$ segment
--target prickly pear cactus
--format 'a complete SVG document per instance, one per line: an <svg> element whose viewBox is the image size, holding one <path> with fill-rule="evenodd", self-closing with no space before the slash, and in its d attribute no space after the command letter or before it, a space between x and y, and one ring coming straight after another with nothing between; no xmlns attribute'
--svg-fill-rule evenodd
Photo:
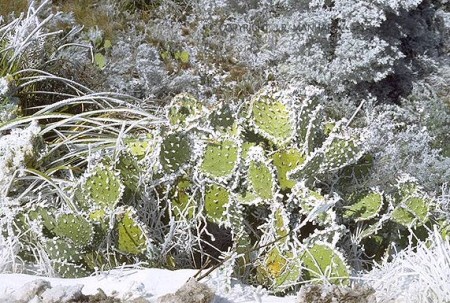
<svg viewBox="0 0 450 303"><path fill-rule="evenodd" d="M334 136L329 140L325 144L324 157L324 161L320 168L322 172L327 171L332 171L346 166L353 163L359 159L360 155L359 151L357 147L357 143L352 138L341 136Z"/></svg>
<svg viewBox="0 0 450 303"><path fill-rule="evenodd" d="M191 157L191 142L186 134L178 132L168 134L162 139L159 158L163 171L167 173L172 173L178 171L182 166L190 161Z"/></svg>
<svg viewBox="0 0 450 303"><path fill-rule="evenodd" d="M120 178L126 190L128 190L134 193L138 190L140 182L140 176L143 172L136 158L131 153L125 152L121 152L118 156L115 164L115 168L120 172Z"/></svg>
<svg viewBox="0 0 450 303"><path fill-rule="evenodd" d="M256 147L251 149L249 157L247 161L248 171L247 173L249 186L250 190L256 194L260 199L265 200L269 200L273 198L275 193L276 187L274 173L273 169L265 158L263 151L259 148Z"/></svg>
<svg viewBox="0 0 450 303"><path fill-rule="evenodd" d="M227 223L227 219L226 210L228 205L230 201L230 193L228 189L220 185L216 184L211 184L207 186L205 191L204 204L204 208L207 218L211 221L217 224L222 224Z"/></svg>
<svg viewBox="0 0 450 303"><path fill-rule="evenodd" d="M389 198L391 204L394 209L391 214L391 220L406 227L414 227L422 225L428 221L430 214L430 209L433 205L433 201L424 193L422 189L417 183L417 181L409 176L401 176L396 185L393 193Z"/></svg>
<svg viewBox="0 0 450 303"><path fill-rule="evenodd" d="M278 92L263 91L252 98L249 116L249 122L254 128L256 132L265 138L271 141L277 145L282 145L292 140L294 133L294 120L292 116L292 111L288 106L287 102L283 102L283 96Z"/></svg>
<svg viewBox="0 0 450 303"><path fill-rule="evenodd" d="M73 263L68 262L65 260L51 260L51 265L52 263L53 268L58 275L63 278L79 278L88 276L90 273L85 267L84 265Z"/></svg>
<svg viewBox="0 0 450 303"><path fill-rule="evenodd" d="M347 134L348 130L344 126L346 120L342 120L338 124L334 126L333 130L327 139L323 143L321 147L316 149L311 153L308 156L302 165L288 174L289 177L298 180L310 178L318 174L322 174L332 172L345 167L351 164L356 163L363 154L359 146L358 139Z"/></svg>
<svg viewBox="0 0 450 303"><path fill-rule="evenodd" d="M88 246L91 242L93 238L94 234L92 223L82 216L71 213L61 214L57 216L54 230L53 230L56 235L68 240L76 246L81 247Z"/></svg>
<svg viewBox="0 0 450 303"><path fill-rule="evenodd" d="M130 136L124 139L124 142L128 152L139 160L143 159L154 150L155 136L153 133L147 133L142 135L136 136Z"/></svg>
<svg viewBox="0 0 450 303"><path fill-rule="evenodd" d="M344 258L340 252L339 252L329 244L317 242L309 248L301 255L301 259L304 270L303 277L305 280L309 280L313 282L317 282L328 281L335 284L343 284L345 285L349 283L349 271Z"/></svg>
<svg viewBox="0 0 450 303"><path fill-rule="evenodd" d="M273 164L277 170L277 175L278 181L282 190L292 189L296 182L288 178L287 173L298 167L300 165L305 161L305 159L300 152L300 151L294 148L286 149L279 150L272 155Z"/></svg>
<svg viewBox="0 0 450 303"><path fill-rule="evenodd" d="M234 129L236 128L236 123L235 110L228 104L221 103L217 107L217 109L211 112L208 118L210 124L213 130L217 132L232 134Z"/></svg>
<svg viewBox="0 0 450 303"><path fill-rule="evenodd" d="M349 200L350 204L344 207L345 210L342 216L347 219L352 219L356 222L368 220L373 218L378 215L383 205L383 195L375 190L371 191L356 193L350 196Z"/></svg>
<svg viewBox="0 0 450 303"><path fill-rule="evenodd" d="M298 140L300 144L301 150L305 155L309 155L317 146L317 138L322 120L322 107L319 103L317 97L312 97L304 100L299 107L297 121L297 134Z"/></svg>
<svg viewBox="0 0 450 303"><path fill-rule="evenodd" d="M120 211L117 215L117 228L116 226L118 237L118 250L124 253L136 255L143 254L146 250L149 243L148 234L145 227L137 218L135 211L130 207Z"/></svg>
<svg viewBox="0 0 450 303"><path fill-rule="evenodd" d="M48 256L51 260L60 261L61 263L65 261L73 264L77 264L83 261L83 256L84 252L79 249L81 248L67 241L60 238L45 239L44 246Z"/></svg>
<svg viewBox="0 0 450 303"><path fill-rule="evenodd" d="M256 277L258 282L269 287L275 291L279 292L298 284L301 274L301 266L298 258L294 258L292 251L281 251L276 247L271 248L264 258L263 263L257 267Z"/></svg>
<svg viewBox="0 0 450 303"><path fill-rule="evenodd" d="M218 225L219 232L226 232L230 242L229 248L239 256L229 264L235 264L234 272L241 274L251 282L257 281L275 292L281 292L306 281L348 283L349 271L346 259L338 250L352 240L358 252L374 252L369 248L382 246L383 253L373 255L378 262L389 248L387 243L405 239L394 236L410 229L415 231L430 224L433 210L428 198L414 182L404 180L382 192L375 187L368 189L363 181L370 176L372 166L371 155L365 152L358 131L347 126L348 121L328 118L320 103L320 95L297 94L295 90L278 90L274 86L261 90L250 100L207 108L199 101L187 94L178 95L165 109L167 120L158 125L146 125L140 120L135 129L128 128L116 141L118 146L99 151L100 164L89 160L86 172L70 171L74 207L67 207L59 197L46 206L36 205L14 213L15 232L28 242L28 247L44 247L55 271L65 277L74 277L92 272L94 267L136 260L148 261L159 248L164 249L164 258L157 256L152 262L164 262L168 266L187 264L198 266L196 252L201 250L207 228ZM356 233L361 233L357 241L353 240ZM170 243L163 239L169 234ZM77 168L84 168L85 160ZM24 254L30 260L32 253Z"/></svg>
<svg viewBox="0 0 450 303"><path fill-rule="evenodd" d="M77 203L82 209L87 210L91 208L106 208L112 210L122 198L124 187L120 178L120 172L110 167L104 165L100 163L92 169L92 171L86 174L82 179L75 192L75 199Z"/></svg>
<svg viewBox="0 0 450 303"><path fill-rule="evenodd" d="M207 143L200 166L199 171L209 176L215 178L222 179L226 179L231 177L236 168L238 164L238 160L239 152L237 144L233 140L227 139L222 139L220 140L213 140Z"/></svg>
<svg viewBox="0 0 450 303"><path fill-rule="evenodd" d="M182 129L198 120L206 113L203 104L191 95L187 94L181 94L174 97L171 103L167 109L167 117L169 121L171 126L175 129Z"/></svg>
<svg viewBox="0 0 450 303"><path fill-rule="evenodd" d="M172 190L170 191L169 195L169 199L171 203L171 209L173 214L175 218L179 220L184 219L192 219L195 214L197 206L194 199L189 195L189 189L193 186L190 180L186 178L180 178L176 183Z"/></svg>

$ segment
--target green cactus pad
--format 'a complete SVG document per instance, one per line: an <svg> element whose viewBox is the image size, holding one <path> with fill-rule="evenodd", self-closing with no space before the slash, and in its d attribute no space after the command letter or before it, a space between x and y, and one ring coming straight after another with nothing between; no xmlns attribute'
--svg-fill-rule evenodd
<svg viewBox="0 0 450 303"><path fill-rule="evenodd" d="M63 278L80 278L88 276L90 273L85 267L85 266L65 261L60 261L54 260L50 263L52 263L53 268L58 275Z"/></svg>
<svg viewBox="0 0 450 303"><path fill-rule="evenodd" d="M99 245L106 240L110 227L109 225L110 221L110 216L102 209L96 209L98 210L93 210L89 212L88 216L89 218L92 222L94 230L94 235L92 243L92 245L98 246Z"/></svg>
<svg viewBox="0 0 450 303"><path fill-rule="evenodd" d="M154 138L153 134L149 133L148 132L145 136L133 137L126 138L124 141L127 148L130 153L139 160L142 160L147 154L148 153L152 152L154 144L152 144L154 140Z"/></svg>
<svg viewBox="0 0 450 303"><path fill-rule="evenodd" d="M266 200L272 199L274 195L273 188L274 190L274 182L273 177L271 171L267 165L259 161L250 161L248 172L248 179L250 183L252 189L261 199Z"/></svg>
<svg viewBox="0 0 450 303"><path fill-rule="evenodd" d="M395 208L391 215L391 219L395 222L404 226L409 227L414 225L421 224L425 223L428 217L429 211L429 204L430 202L426 199L419 197L412 197L408 198Z"/></svg>
<svg viewBox="0 0 450 303"><path fill-rule="evenodd" d="M172 204L172 212L175 218L179 220L184 218L193 219L196 209L196 205L194 200L190 198L189 193L188 194L189 189L192 185L190 180L182 178L177 183L169 195L169 198Z"/></svg>
<svg viewBox="0 0 450 303"><path fill-rule="evenodd" d="M233 114L232 110L228 104L220 104L216 110L212 111L210 115L209 116L209 120L211 125L215 131L225 132L230 133L233 129L235 126L235 118Z"/></svg>
<svg viewBox="0 0 450 303"><path fill-rule="evenodd" d="M250 251L252 246L252 242L250 237L247 232L242 231L235 237L234 242L235 246L235 250L237 254L241 255L236 261L236 266L235 271L240 277L246 273L247 269L251 263L251 255Z"/></svg>
<svg viewBox="0 0 450 303"><path fill-rule="evenodd" d="M359 157L359 151L356 144L354 140L336 137L326 146L324 153L324 161L321 167L321 171L329 171L339 169L356 161Z"/></svg>
<svg viewBox="0 0 450 303"><path fill-rule="evenodd" d="M236 197L237 201L241 204L245 205L249 205L258 204L261 200L261 198L255 193L251 191L246 191L243 193L237 194Z"/></svg>
<svg viewBox="0 0 450 303"><path fill-rule="evenodd" d="M124 212L117 215L118 248L120 252L137 255L145 252L147 248L148 242L144 225L137 220L134 210L128 207Z"/></svg>
<svg viewBox="0 0 450 303"><path fill-rule="evenodd" d="M77 246L82 247L89 245L92 241L94 234L93 227L92 223L82 216L74 214L62 214L57 217L54 232L56 235L70 240L73 244Z"/></svg>
<svg viewBox="0 0 450 303"><path fill-rule="evenodd" d="M434 202L424 194L421 188L417 183L416 180L408 176L405 176L401 178L396 186L397 190L391 198L395 208L391 215L392 221L407 227L415 227L424 224L428 219L430 207Z"/></svg>
<svg viewBox="0 0 450 303"><path fill-rule="evenodd" d="M333 284L340 284L347 285L349 282L349 272L343 257L341 255L337 250L326 244L317 243L305 251L301 256L301 261L303 262L303 266L305 270L303 276L305 280L310 280L313 282L320 282L324 279Z"/></svg>
<svg viewBox="0 0 450 303"><path fill-rule="evenodd" d="M183 128L193 121L199 118L203 115L204 108L202 104L195 98L191 95L185 93L176 96L173 98L171 103L167 109L167 116L170 123L172 127L177 128Z"/></svg>
<svg viewBox="0 0 450 303"><path fill-rule="evenodd" d="M317 191L314 191L304 187L294 187L293 194L297 202L300 207L300 213L307 216L310 214L317 205L323 205L327 204L327 199ZM333 210L327 207L321 212L317 213L314 219L315 222L323 225L327 225L329 223L334 222L334 214Z"/></svg>
<svg viewBox="0 0 450 303"><path fill-rule="evenodd" d="M293 257L293 255L290 251L282 253L277 247L273 247L267 254L264 260L264 263L258 266L256 276L258 282L267 286L277 291L281 291L287 288L297 284L301 275L301 267L298 259Z"/></svg>
<svg viewBox="0 0 450 303"><path fill-rule="evenodd" d="M346 210L344 211L343 216L344 218L351 219L357 222L371 219L377 216L383 205L383 197L381 193L370 191L352 195L349 200L351 204L345 207Z"/></svg>
<svg viewBox="0 0 450 303"><path fill-rule="evenodd" d="M176 172L181 166L189 161L191 157L191 152L190 141L186 135L179 133L172 133L165 136L161 144L160 156L159 159L164 171L170 173Z"/></svg>
<svg viewBox="0 0 450 303"><path fill-rule="evenodd" d="M205 203L204 207L207 218L211 221L215 223L220 224L226 222L226 217L225 212L230 200L230 194L228 189L222 186L216 184L212 184L207 186L205 196Z"/></svg>
<svg viewBox="0 0 450 303"><path fill-rule="evenodd" d="M46 207L42 207L38 206L38 207L33 208L28 212L28 216L29 220L34 221L39 220L42 222L44 229L44 234L48 233L53 234L54 228L55 230L56 221L55 216L56 210L52 208Z"/></svg>
<svg viewBox="0 0 450 303"><path fill-rule="evenodd" d="M257 145L253 142L249 142L245 141L242 144L242 156L241 156L244 161L247 160L249 151L253 147Z"/></svg>
<svg viewBox="0 0 450 303"><path fill-rule="evenodd" d="M230 140L221 140L219 141L209 142L206 147L204 154L203 160L200 166L200 171L206 174L213 177L218 177L225 178L231 175L235 168L238 162L238 149L237 144Z"/></svg>
<svg viewBox="0 0 450 303"><path fill-rule="evenodd" d="M273 159L273 163L277 170L278 181L282 190L290 189L294 186L296 182L292 180L287 177L287 173L291 171L301 165L305 160L301 153L297 149L291 148L293 149L280 150L273 154L272 159Z"/></svg>
<svg viewBox="0 0 450 303"><path fill-rule="evenodd" d="M61 239L55 238L53 239L47 239L44 243L45 250L48 256L51 260L62 261L73 263L79 263L83 261L83 253L80 248L73 245L67 241Z"/></svg>
<svg viewBox="0 0 450 303"><path fill-rule="evenodd" d="M255 127L255 130L264 137L278 145L283 144L293 138L293 124L290 117L290 111L287 106L280 101L267 96L261 95L263 96L258 96L252 101L251 114L250 118Z"/></svg>
<svg viewBox="0 0 450 303"><path fill-rule="evenodd" d="M300 109L297 122L297 134L299 143L304 154L307 155L314 151L316 143L315 141L317 134L320 130L321 119L322 115L321 114L322 108L319 104L318 100L316 98L310 99L304 101Z"/></svg>
<svg viewBox="0 0 450 303"><path fill-rule="evenodd" d="M127 189L133 191L131 192L136 192L138 189L141 170L138 163L132 154L123 152L118 156L118 160L115 166L118 171L119 169L121 179L126 188Z"/></svg>
<svg viewBox="0 0 450 303"><path fill-rule="evenodd" d="M287 242L288 240L288 236L290 231L288 226L289 220L285 212L282 208L281 204L275 211L274 216L274 221L275 233L277 238L281 238L280 242Z"/></svg>
<svg viewBox="0 0 450 303"><path fill-rule="evenodd" d="M318 152L312 154L297 168L287 173L287 177L291 179L298 180L307 180L315 177L315 176L320 170L321 166L324 161L324 157L323 153Z"/></svg>
<svg viewBox="0 0 450 303"><path fill-rule="evenodd" d="M93 207L98 208L106 208L112 210L122 198L124 186L120 179L120 173L117 171L100 163L86 178L75 193L75 198L81 208L87 210Z"/></svg>
<svg viewBox="0 0 450 303"><path fill-rule="evenodd" d="M353 184L357 182L361 182L363 179L367 178L369 174L373 167L373 156L369 154L365 154L354 164L344 167L341 172L339 181L340 187L347 188Z"/></svg>

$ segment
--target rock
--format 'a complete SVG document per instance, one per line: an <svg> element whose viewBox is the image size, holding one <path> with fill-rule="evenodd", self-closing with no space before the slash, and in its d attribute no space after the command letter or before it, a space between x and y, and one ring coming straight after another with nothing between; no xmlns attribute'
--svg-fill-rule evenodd
<svg viewBox="0 0 450 303"><path fill-rule="evenodd" d="M209 303L213 302L215 295L213 291L207 286L201 283L197 282L194 278L190 278L186 284L185 284L173 294L169 294L162 297L158 299L158 303Z"/></svg>
<svg viewBox="0 0 450 303"><path fill-rule="evenodd" d="M334 285L304 285L300 290L297 296L296 303L375 303L376 301L374 294L375 292L372 288L362 287L357 285L353 288Z"/></svg>
<svg viewBox="0 0 450 303"><path fill-rule="evenodd" d="M42 303L64 303L76 301L80 300L83 296L82 291L83 285L79 284L78 285L62 286L63 285L55 286L52 288L48 288L42 293L41 298Z"/></svg>
<svg viewBox="0 0 450 303"><path fill-rule="evenodd" d="M26 303L27 303L38 297L44 292L48 289L51 288L51 284L47 281L42 279L36 279L25 284L19 289L15 292L15 295L13 300L7 301L7 302ZM1 302L5 302L5 301L2 300Z"/></svg>

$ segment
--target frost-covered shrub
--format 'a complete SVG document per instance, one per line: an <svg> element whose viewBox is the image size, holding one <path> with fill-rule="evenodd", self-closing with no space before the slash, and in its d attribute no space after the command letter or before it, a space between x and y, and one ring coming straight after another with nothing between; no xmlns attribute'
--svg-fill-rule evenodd
<svg viewBox="0 0 450 303"><path fill-rule="evenodd" d="M204 40L203 45L230 54L251 68L264 67L278 76L285 76L323 86L332 96L342 92L342 95L358 93L365 95L370 92L380 98L380 101L398 101L398 96L410 93L412 81L428 73L429 60L438 54L442 39L441 34L445 29L436 12L439 8L439 4L434 2L413 0L400 2L372 1L305 1L249 2L244 4L233 1L199 1L193 8L193 18L198 21L195 36Z"/></svg>
<svg viewBox="0 0 450 303"><path fill-rule="evenodd" d="M376 290L375 295L378 302L411 302L415 303L426 302L448 302L450 299L450 292L448 286L450 282L450 270L449 257L450 248L448 240L442 237L439 231L435 230L429 242L421 242L416 249L408 249L398 253L391 262L384 262L362 277L362 281Z"/></svg>
<svg viewBox="0 0 450 303"><path fill-rule="evenodd" d="M192 91L196 86L198 81L197 77L188 72L183 71L174 75L170 75L164 63L161 59L161 51L157 48L147 43L141 41L145 38L136 32L136 35L129 37L124 40L117 42L113 47L104 72L106 74L107 88L113 91L129 94L139 98L157 97L164 95L178 93L185 91Z"/></svg>
<svg viewBox="0 0 450 303"><path fill-rule="evenodd" d="M436 96L432 88L416 83L411 95L401 101L404 104L400 107L396 105L383 105L372 108L368 107L366 113L367 125L364 130L368 149L374 158L373 173L369 181L379 185L384 184L392 184L397 175L404 173L413 176L430 191L436 191L443 183L448 181L450 177L448 168L450 164L450 159L448 155L448 138L450 118L450 112L441 99Z"/></svg>
<svg viewBox="0 0 450 303"><path fill-rule="evenodd" d="M37 123L33 123L28 127L24 129L13 129L10 134L0 136L0 197L4 197L9 185L15 174L23 175L20 170L29 167L31 168L39 156L40 148L41 147L39 143L41 139L39 135L40 128Z"/></svg>

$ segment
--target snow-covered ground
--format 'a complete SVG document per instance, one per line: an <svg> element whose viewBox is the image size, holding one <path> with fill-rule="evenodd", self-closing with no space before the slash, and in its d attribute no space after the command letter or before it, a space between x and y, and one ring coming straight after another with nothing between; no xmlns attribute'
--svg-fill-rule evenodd
<svg viewBox="0 0 450 303"><path fill-rule="evenodd" d="M83 285L82 292L86 295L92 295L98 293L99 287L109 296L113 296L125 301L130 301L139 297L146 299L150 302L157 302L158 298L166 294L175 292L193 276L198 272L195 270L180 270L172 271L161 269L125 269L121 270L117 269L109 272L100 273L94 276L76 279L67 279L51 278L20 274L0 274L0 302L23 297L24 292L29 292L33 281L41 279L48 281L54 289L60 286L66 286ZM295 302L295 297L291 296L282 298L268 295L264 290L250 286L234 283L232 288L227 290L225 285L223 279L219 278L219 273L212 273L212 275L204 281L216 294L214 303L235 303L254 302L273 303L277 302L284 303L288 303Z"/></svg>

